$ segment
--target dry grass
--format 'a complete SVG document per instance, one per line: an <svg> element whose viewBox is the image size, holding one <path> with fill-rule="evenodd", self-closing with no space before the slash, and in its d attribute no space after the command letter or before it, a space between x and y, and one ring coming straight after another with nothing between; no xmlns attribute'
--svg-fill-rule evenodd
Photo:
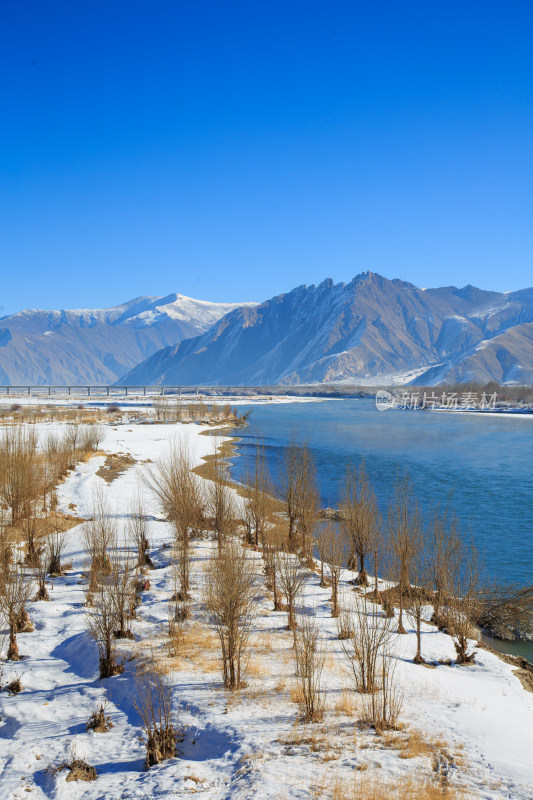
<svg viewBox="0 0 533 800"><path fill-rule="evenodd" d="M104 464L96 471L96 475L108 483L112 482L115 480L136 462L134 458L127 454L117 454L108 455Z"/></svg>
<svg viewBox="0 0 533 800"><path fill-rule="evenodd" d="M354 716L358 708L357 700L353 690L344 689L334 706L334 710L339 713L349 716Z"/></svg>
<svg viewBox="0 0 533 800"><path fill-rule="evenodd" d="M300 683L292 683L290 687L289 692L290 698L292 702L299 705L303 703L304 699L302 688Z"/></svg>
<svg viewBox="0 0 533 800"><path fill-rule="evenodd" d="M36 518L35 523L35 540L48 536L51 532L58 533L63 533L86 521L76 516L59 513L54 511L47 514L41 517ZM8 541L14 544L22 544L25 540L25 536L21 527L17 526L5 525L4 530Z"/></svg>
<svg viewBox="0 0 533 800"><path fill-rule="evenodd" d="M194 622L188 627L184 627L180 644L180 652L179 656L172 658L171 662L172 670L189 664L191 664L205 672L215 672L220 670L219 643L218 639L206 626L199 622Z"/></svg>
<svg viewBox="0 0 533 800"><path fill-rule="evenodd" d="M420 757L432 757L437 753L446 750L447 746L446 741L436 738L432 739L418 729L413 728L397 733L388 732L384 733L381 740L385 748L398 750L400 759L410 759Z"/></svg>
<svg viewBox="0 0 533 800"><path fill-rule="evenodd" d="M246 675L257 678L267 677L271 675L272 670L270 665L266 664L260 656L254 655L248 663L246 670Z"/></svg>
<svg viewBox="0 0 533 800"><path fill-rule="evenodd" d="M461 789L444 788L432 782L407 777L393 783L374 775L368 775L364 770L352 781L336 781L332 793L325 793L321 796L333 800L440 800L444 798L448 800L473 800L473 796L467 794Z"/></svg>

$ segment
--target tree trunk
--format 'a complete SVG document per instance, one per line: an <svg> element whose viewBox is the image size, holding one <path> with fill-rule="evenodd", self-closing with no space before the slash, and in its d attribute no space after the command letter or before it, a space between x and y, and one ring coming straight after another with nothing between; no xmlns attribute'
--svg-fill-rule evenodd
<svg viewBox="0 0 533 800"><path fill-rule="evenodd" d="M414 659L414 663L419 664L425 663L425 661L422 657L421 652L421 611L422 610L418 609L416 615L416 625L417 647L417 651Z"/></svg>
<svg viewBox="0 0 533 800"><path fill-rule="evenodd" d="M364 555L359 555L359 571L358 582L360 586L368 586L368 576L364 566Z"/></svg>
<svg viewBox="0 0 533 800"><path fill-rule="evenodd" d="M9 646L7 654L7 660L15 661L19 661L19 654L17 642L15 632L14 620L10 625L10 633Z"/></svg>
<svg viewBox="0 0 533 800"><path fill-rule="evenodd" d="M399 595L399 614L398 627L397 632L400 634L406 634L406 631L403 625L403 593L400 588Z"/></svg>

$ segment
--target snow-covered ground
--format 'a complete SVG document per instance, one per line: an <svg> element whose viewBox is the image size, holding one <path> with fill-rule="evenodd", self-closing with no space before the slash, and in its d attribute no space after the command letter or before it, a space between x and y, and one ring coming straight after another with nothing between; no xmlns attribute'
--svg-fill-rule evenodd
<svg viewBox="0 0 533 800"><path fill-rule="evenodd" d="M137 406L144 406L151 407L156 400L162 400L172 403L182 403L186 405L199 402L221 406L228 404L235 405L252 404L270 404L312 402L322 402L324 398L316 397L264 395L231 395L205 396L193 394L166 394L162 397L159 391L147 392L146 396L131 389L127 396L124 392L112 393L109 397L104 393L92 393L89 397L86 391L73 392L69 395L61 393L49 395L38 390L31 394L21 393L17 394L13 392L0 394L0 408L9 408L14 404L19 405L42 406L48 405L74 407L81 405L85 407L97 406L118 405L122 407Z"/></svg>
<svg viewBox="0 0 533 800"><path fill-rule="evenodd" d="M160 656L167 656L168 602L173 590L168 548L172 534L140 476L148 459L154 461L175 442L187 437L195 462L213 451L214 441L195 425L107 425L104 451L129 453L137 462L109 485L95 474L105 459L101 455L79 465L67 478L59 492L61 509L85 518L91 515L95 486L102 487L119 525L126 525L139 493L144 499L155 566L132 628L136 642L118 642L118 651L125 659L124 674L100 682L96 647L87 634L84 607L82 524L70 531L64 561L72 563L72 570L54 582L50 601L29 604L35 632L17 635L24 661L4 664L4 681L19 673L24 690L15 697L0 693L0 800L17 798L156 799L175 800L197 794L210 800L329 798L331 787L376 775L383 781L412 777L432 779L435 770L466 790L466 798L529 800L533 797L533 694L526 692L509 666L490 653L479 649L474 667L436 665L433 669L412 664L416 641L412 631L396 640L397 677L404 696L402 719L404 730L393 736L380 736L357 725L358 696L353 693L329 605L330 590L320 588L318 575L310 573L301 602L303 608L317 614L327 655L323 678L327 706L323 722L303 725L290 691L295 684L291 634L286 630L287 613L272 611L272 598L265 588L260 554L248 551L257 564L257 612L246 689L231 694L222 687L215 638L204 631L200 595L203 565L215 549L210 539L194 542L192 578L192 619L188 622L190 645L184 656L169 663L174 681L174 708L185 733L176 758L145 771L140 722L133 703L135 659L151 637ZM74 753L96 767L99 777L92 783L66 782L66 772L44 771L68 759ZM423 654L427 660L454 659L454 649L450 637L424 625ZM107 733L86 733L86 721L105 697L114 727ZM414 733L431 749L431 754L402 759L399 743ZM356 603L358 596L349 582L354 574L343 572L342 593ZM346 713L346 701L355 703L355 714Z"/></svg>

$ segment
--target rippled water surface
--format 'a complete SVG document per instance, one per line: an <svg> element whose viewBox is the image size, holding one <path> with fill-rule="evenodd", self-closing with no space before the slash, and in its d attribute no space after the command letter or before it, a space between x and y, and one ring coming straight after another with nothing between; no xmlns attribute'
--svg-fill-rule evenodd
<svg viewBox="0 0 533 800"><path fill-rule="evenodd" d="M239 430L241 458L234 461L233 475L242 479L248 461L254 457L256 437L263 441L272 473L276 473L283 447L289 442L292 431L309 443L317 463L322 501L325 506L336 506L339 486L348 461L358 465L364 460L382 510L390 499L398 472L409 474L416 495L423 509L448 502L456 512L467 535L472 534L481 552L487 572L506 581L533 582L533 418L508 417L393 410L378 413L373 400L352 399L317 402L253 406L248 427Z"/></svg>

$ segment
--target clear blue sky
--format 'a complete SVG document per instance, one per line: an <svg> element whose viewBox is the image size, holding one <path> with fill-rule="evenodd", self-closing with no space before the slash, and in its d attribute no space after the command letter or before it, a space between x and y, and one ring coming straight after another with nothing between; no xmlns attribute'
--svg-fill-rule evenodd
<svg viewBox="0 0 533 800"><path fill-rule="evenodd" d="M326 277L347 281L366 268L424 286L474 284L505 291L533 284L533 0L367 0L361 1L233 0L0 0L1 117L0 122L0 303L4 315L26 307L108 306L141 294L181 293L218 301L262 300L303 283L317 283Z"/></svg>

